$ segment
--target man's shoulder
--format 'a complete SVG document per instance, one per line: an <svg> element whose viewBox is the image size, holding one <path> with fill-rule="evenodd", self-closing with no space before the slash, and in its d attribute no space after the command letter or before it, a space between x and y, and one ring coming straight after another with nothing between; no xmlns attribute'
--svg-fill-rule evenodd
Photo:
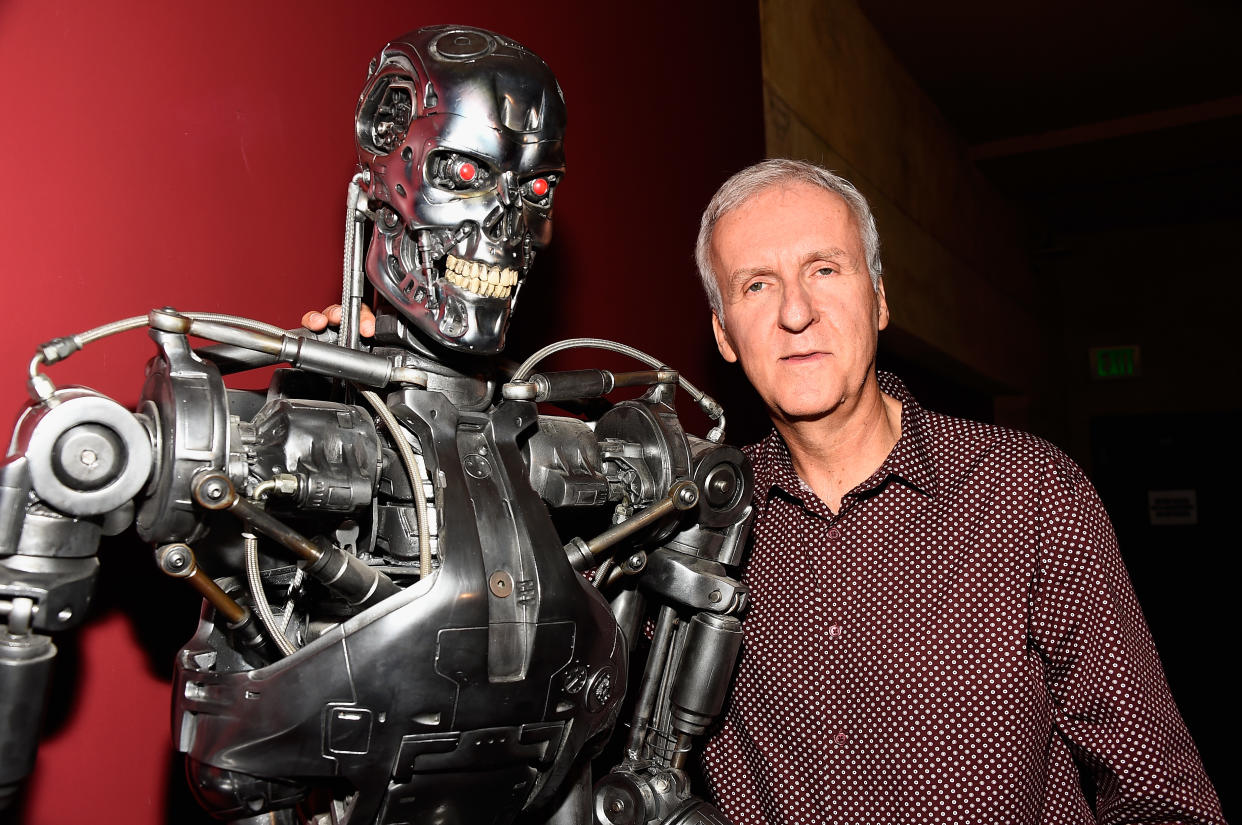
<svg viewBox="0 0 1242 825"><path fill-rule="evenodd" d="M1032 486L1042 482L1055 481L1061 484L1075 484L1083 475L1076 463L1057 446L1044 438L1019 429L923 410L923 427L925 444L941 478L948 482L982 471L1003 476Z"/></svg>
<svg viewBox="0 0 1242 825"><path fill-rule="evenodd" d="M964 476L973 476L980 472L1021 473L1033 467L1052 468L1059 474L1078 470L1075 464L1055 445L1043 438L1018 429L945 414L921 406L898 376L881 371L876 374L882 391L901 402L903 411L902 440L914 442L909 447L922 456L940 481L949 483Z"/></svg>
<svg viewBox="0 0 1242 825"><path fill-rule="evenodd" d="M954 416L925 409L922 412L922 427L932 442L944 445L958 445L962 450L980 450L1001 449L1024 454L1041 455L1060 451L1055 445L1045 439L1025 431L1002 425Z"/></svg>

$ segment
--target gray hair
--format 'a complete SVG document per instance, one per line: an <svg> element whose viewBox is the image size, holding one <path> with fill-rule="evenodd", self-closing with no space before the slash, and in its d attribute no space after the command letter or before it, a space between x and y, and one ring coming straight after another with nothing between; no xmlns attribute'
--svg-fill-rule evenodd
<svg viewBox="0 0 1242 825"><path fill-rule="evenodd" d="M875 221L865 197L847 180L820 166L808 162L789 159L769 159L746 168L730 177L717 191L703 213L695 251L695 258L702 283L713 312L723 321L723 303L711 261L711 244L716 223L727 213L742 206L747 200L772 187L801 183L817 186L838 195L844 200L858 227L873 288L877 289L882 273L879 237Z"/></svg>

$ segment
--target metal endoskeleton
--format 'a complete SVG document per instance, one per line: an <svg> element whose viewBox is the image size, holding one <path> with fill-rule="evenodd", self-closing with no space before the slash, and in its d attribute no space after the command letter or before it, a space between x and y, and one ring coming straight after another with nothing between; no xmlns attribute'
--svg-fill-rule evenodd
<svg viewBox="0 0 1242 825"><path fill-rule="evenodd" d="M348 189L343 323L338 337L292 334L254 321L165 309L42 345L31 364L31 396L0 472L0 736L0 793L11 797L33 764L39 718L55 652L50 636L85 618L96 573L98 540L134 522L164 572L187 581L205 600L198 631L177 656L173 730L197 798L216 817L242 822L391 823L713 823L725 821L714 807L691 796L683 769L692 741L718 716L739 645L746 588L733 578L744 545L751 483L741 452L721 444L722 425L702 439L685 434L671 404L678 385L720 423L721 409L658 361L628 347L593 339L563 342L535 355L506 380L494 378L512 307L537 251L549 242L554 194L564 172L564 103L555 79L539 57L505 37L466 27L434 27L393 40L374 61L356 113L360 171ZM148 325L157 347L136 413L87 388L57 388L39 369L112 332ZM574 345L611 349L647 362L643 371L534 373L537 360ZM640 398L613 403L593 421L539 414L536 404L598 399L618 387L645 387ZM612 736L630 682L621 764L592 787L589 764ZM225 389L221 373L283 361L266 393ZM365 274L391 313L381 315L369 346L360 343L357 324ZM602 513L599 536L563 540L555 513L586 507ZM648 650L642 673L626 673L635 647ZM218 343L194 351L189 334Z"/></svg>

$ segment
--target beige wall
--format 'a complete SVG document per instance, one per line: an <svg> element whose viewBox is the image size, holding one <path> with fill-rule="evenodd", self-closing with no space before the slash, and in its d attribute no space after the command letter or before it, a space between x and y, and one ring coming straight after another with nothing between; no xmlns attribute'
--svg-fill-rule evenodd
<svg viewBox="0 0 1242 825"><path fill-rule="evenodd" d="M891 340L918 343L910 357L960 364L960 378L992 393L1027 395L1038 382L1043 348L1032 300L1031 277L1020 242L1019 222L1011 207L992 190L966 156L966 150L933 105L896 60L852 0L760 0L767 153L771 156L798 157L820 162L852 180L870 200L880 228L887 294L896 331Z"/></svg>

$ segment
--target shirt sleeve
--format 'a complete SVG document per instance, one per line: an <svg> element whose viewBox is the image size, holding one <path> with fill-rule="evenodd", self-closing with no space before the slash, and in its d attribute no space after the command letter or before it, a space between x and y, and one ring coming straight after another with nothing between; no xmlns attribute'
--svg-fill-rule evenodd
<svg viewBox="0 0 1242 825"><path fill-rule="evenodd" d="M1094 780L1096 813L1099 823L1224 823L1218 799L1169 690L1160 661L1120 555L1114 530L1094 488L1072 461L1056 450L1048 461L1039 504L1039 564L1032 593L1030 633L1032 645L1045 662L1046 680L1057 727L1084 775Z"/></svg>

